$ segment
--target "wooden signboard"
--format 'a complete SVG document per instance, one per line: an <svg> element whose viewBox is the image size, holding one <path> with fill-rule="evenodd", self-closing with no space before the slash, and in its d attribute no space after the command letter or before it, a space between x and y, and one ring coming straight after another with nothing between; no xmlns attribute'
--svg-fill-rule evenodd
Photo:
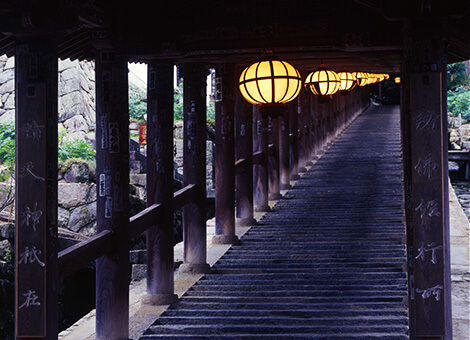
<svg viewBox="0 0 470 340"><path fill-rule="evenodd" d="M418 72L411 74L411 109L412 175L413 229L414 249L413 253L414 273L414 300L415 332L416 336L445 336L446 330L445 309L446 311L444 242L445 214L445 202L442 195L444 191L444 181L447 181L447 175L444 170L443 148L448 146L443 145L443 126L446 113L442 112L441 97L434 94L441 92L442 84L442 74L438 72Z"/></svg>

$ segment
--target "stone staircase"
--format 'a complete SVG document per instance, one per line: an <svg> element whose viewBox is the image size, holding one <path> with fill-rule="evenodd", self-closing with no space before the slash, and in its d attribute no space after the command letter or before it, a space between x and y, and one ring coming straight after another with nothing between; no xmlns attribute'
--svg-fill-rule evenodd
<svg viewBox="0 0 470 340"><path fill-rule="evenodd" d="M236 245L217 262L213 269L152 325L140 339L376 339L408 339L407 310L403 302L407 291L404 269L405 259L405 235L402 204L403 200L401 172L399 118L396 108L370 108L360 116L346 132L298 182L276 206L273 212L269 213L243 237L241 245Z"/></svg>

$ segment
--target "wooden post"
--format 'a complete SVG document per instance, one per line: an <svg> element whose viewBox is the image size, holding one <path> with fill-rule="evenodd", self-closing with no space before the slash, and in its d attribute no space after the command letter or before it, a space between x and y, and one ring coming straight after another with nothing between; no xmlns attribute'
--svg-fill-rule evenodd
<svg viewBox="0 0 470 340"><path fill-rule="evenodd" d="M269 199L274 200L278 200L283 197L280 193L280 173L279 150L279 116L274 117L276 118L271 117L269 118L268 127L268 145L272 146L272 154L271 151L268 160L268 183Z"/></svg>
<svg viewBox="0 0 470 340"><path fill-rule="evenodd" d="M15 253L16 273L16 339L57 339L58 327L58 281L57 258L58 245L57 234L57 156L58 92L57 88L58 60L54 39L50 36L33 36L17 42L15 56L16 108L16 241Z"/></svg>
<svg viewBox="0 0 470 340"><path fill-rule="evenodd" d="M297 99L288 104L289 118L290 144L290 164L291 170L290 179L295 180L300 179L298 167L299 161L299 145L298 122L298 118L300 111L299 100L300 100L298 96Z"/></svg>
<svg viewBox="0 0 470 340"><path fill-rule="evenodd" d="M241 95L237 89L235 100L236 132L235 140L236 144L235 151L237 160L246 159L246 165L243 171L236 174L236 210L237 224L243 226L256 224L253 213L253 166L252 162L253 150L253 132L252 105L247 102Z"/></svg>
<svg viewBox="0 0 470 340"><path fill-rule="evenodd" d="M99 182L97 201L97 231L112 230L115 236L115 244L108 254L99 258L96 262L96 338L101 339L127 339L129 324L129 283L130 279L129 262L129 233L128 229L129 217L129 130L127 61L115 50L105 50L97 52L96 63L96 168L97 178Z"/></svg>
<svg viewBox="0 0 470 340"><path fill-rule="evenodd" d="M173 203L173 103L173 62L157 62L151 59L148 64L147 99L147 134L148 138L147 147L147 206L149 207L154 204L164 204L160 223L154 225L148 229L146 234L147 250L147 294L142 298L141 303L155 305L170 304L178 299L174 292L174 260Z"/></svg>
<svg viewBox="0 0 470 340"><path fill-rule="evenodd" d="M438 21L421 22L406 22L405 27L405 74L405 81L409 82L409 99L403 103L410 106L404 110L409 114L409 134L411 145L409 151L409 162L404 164L412 167L406 174L412 177L405 180L405 184L409 184L408 210L411 214L411 224L407 227L413 234L412 244L408 243L409 259L413 261L410 297L414 316L410 321L413 325L412 338L427 339L452 339L450 260L447 144L446 68L445 42L442 23Z"/></svg>
<svg viewBox="0 0 470 340"><path fill-rule="evenodd" d="M302 90L299 95L299 109L300 109L298 117L298 125L299 147L299 155L298 172L305 172L308 170L305 168L306 158L306 147L307 139L305 133L306 109L306 97L311 95L307 90Z"/></svg>
<svg viewBox="0 0 470 340"><path fill-rule="evenodd" d="M127 339L128 333L128 287L130 278L129 267L129 241L128 237L129 205L128 199L129 193L129 155L128 108L127 91L127 61L114 50L107 50L97 52L96 65L96 117L97 123L96 132L97 148L96 152L97 164L97 176L99 180L97 203L97 231L112 230L116 236L115 247L106 255L97 260L96 313L96 336L100 339Z"/></svg>
<svg viewBox="0 0 470 340"><path fill-rule="evenodd" d="M205 273L210 271L210 267L207 263L206 244L206 83L207 71L204 63L184 63L183 102L184 115L183 158L184 165L183 172L183 186L195 184L197 189L193 202L184 206L183 211L184 262L178 272L195 273Z"/></svg>
<svg viewBox="0 0 470 340"><path fill-rule="evenodd" d="M312 144L313 138L311 128L310 130L312 117L311 119L312 112L311 101L316 100L317 99L310 94L305 97L304 108L305 110L303 127L305 139L304 165L307 166L312 166L311 155L312 157Z"/></svg>
<svg viewBox="0 0 470 340"><path fill-rule="evenodd" d="M216 185L215 192L215 234L211 242L218 244L231 244L238 243L238 238L235 234L235 147L234 124L235 106L234 93L236 89L234 82L235 65L231 64L220 64L216 69L216 76L215 83L216 87L215 100L215 142L216 146L215 161L215 181Z"/></svg>
<svg viewBox="0 0 470 340"><path fill-rule="evenodd" d="M267 128L268 120L267 115L262 115L259 106L254 105L253 108L253 153L258 152L262 152L262 158L260 164L253 165L253 173L254 207L255 211L271 211L268 202L268 126Z"/></svg>
<svg viewBox="0 0 470 340"><path fill-rule="evenodd" d="M289 135L290 131L289 129L290 113L290 104L287 105L284 111L284 114L279 117L279 148L280 170L280 183L281 189L287 189L291 188L290 181L290 155L289 151L290 147L290 139Z"/></svg>

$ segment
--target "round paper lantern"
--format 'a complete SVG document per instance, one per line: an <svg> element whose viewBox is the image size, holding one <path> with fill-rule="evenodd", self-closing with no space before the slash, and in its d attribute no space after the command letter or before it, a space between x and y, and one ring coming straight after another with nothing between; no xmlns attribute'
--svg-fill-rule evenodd
<svg viewBox="0 0 470 340"><path fill-rule="evenodd" d="M310 90L313 94L317 95L326 96L334 94L340 89L340 84L341 82L339 76L334 72L321 67L318 71L310 73L307 77L305 81L305 87Z"/></svg>
<svg viewBox="0 0 470 340"><path fill-rule="evenodd" d="M357 85L362 87L366 85L367 85L368 78L366 74L367 73L361 72L357 72L354 74L357 80Z"/></svg>
<svg viewBox="0 0 470 340"><path fill-rule="evenodd" d="M353 89L356 85L357 84L357 80L354 74L346 71L342 71L344 72L339 72L338 75L340 79L340 86L339 91L349 91Z"/></svg>
<svg viewBox="0 0 470 340"><path fill-rule="evenodd" d="M285 61L273 60L267 60L255 63L245 69L241 74L239 80L239 88L242 95L249 103L262 105L265 104L284 104L296 98L300 91L302 82L300 74L294 67Z"/></svg>

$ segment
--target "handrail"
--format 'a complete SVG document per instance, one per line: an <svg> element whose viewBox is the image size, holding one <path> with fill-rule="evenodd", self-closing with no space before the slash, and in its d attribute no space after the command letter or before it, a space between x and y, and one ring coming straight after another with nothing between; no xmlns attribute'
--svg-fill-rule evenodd
<svg viewBox="0 0 470 340"><path fill-rule="evenodd" d="M96 234L85 241L78 243L59 252L58 257L58 272L59 280L75 272L91 262L102 256L113 247L113 244L115 235L113 231L109 230L105 230ZM133 238L146 230L151 226L159 222L164 205L160 204L154 204L129 219L129 238ZM175 192L173 195L174 211L195 200L195 195L197 188L195 184L190 184Z"/></svg>
<svg viewBox="0 0 470 340"><path fill-rule="evenodd" d="M258 152L253 153L252 160L252 164L262 164L264 156L264 153L262 151L258 151Z"/></svg>
<svg viewBox="0 0 470 340"><path fill-rule="evenodd" d="M274 144L269 144L268 147L268 156L273 156L275 151L275 147Z"/></svg>
<svg viewBox="0 0 470 340"><path fill-rule="evenodd" d="M137 214L133 216L129 219L129 237L130 239L139 235L146 230L152 225L156 224L160 220L163 207L163 204L153 204L153 205L145 209Z"/></svg>
<svg viewBox="0 0 470 340"><path fill-rule="evenodd" d="M58 272L59 280L75 272L94 260L105 254L114 241L114 233L109 230L105 230L96 234L85 241L76 244L63 250L58 253Z"/></svg>
<svg viewBox="0 0 470 340"><path fill-rule="evenodd" d="M235 162L235 174L237 175L242 173L246 171L246 167L248 166L248 162L247 159L243 158L238 160Z"/></svg>
<svg viewBox="0 0 470 340"><path fill-rule="evenodd" d="M175 192L173 198L173 206L174 210L177 210L181 208L185 205L194 201L195 195L197 190L197 186L194 184L190 184Z"/></svg>

